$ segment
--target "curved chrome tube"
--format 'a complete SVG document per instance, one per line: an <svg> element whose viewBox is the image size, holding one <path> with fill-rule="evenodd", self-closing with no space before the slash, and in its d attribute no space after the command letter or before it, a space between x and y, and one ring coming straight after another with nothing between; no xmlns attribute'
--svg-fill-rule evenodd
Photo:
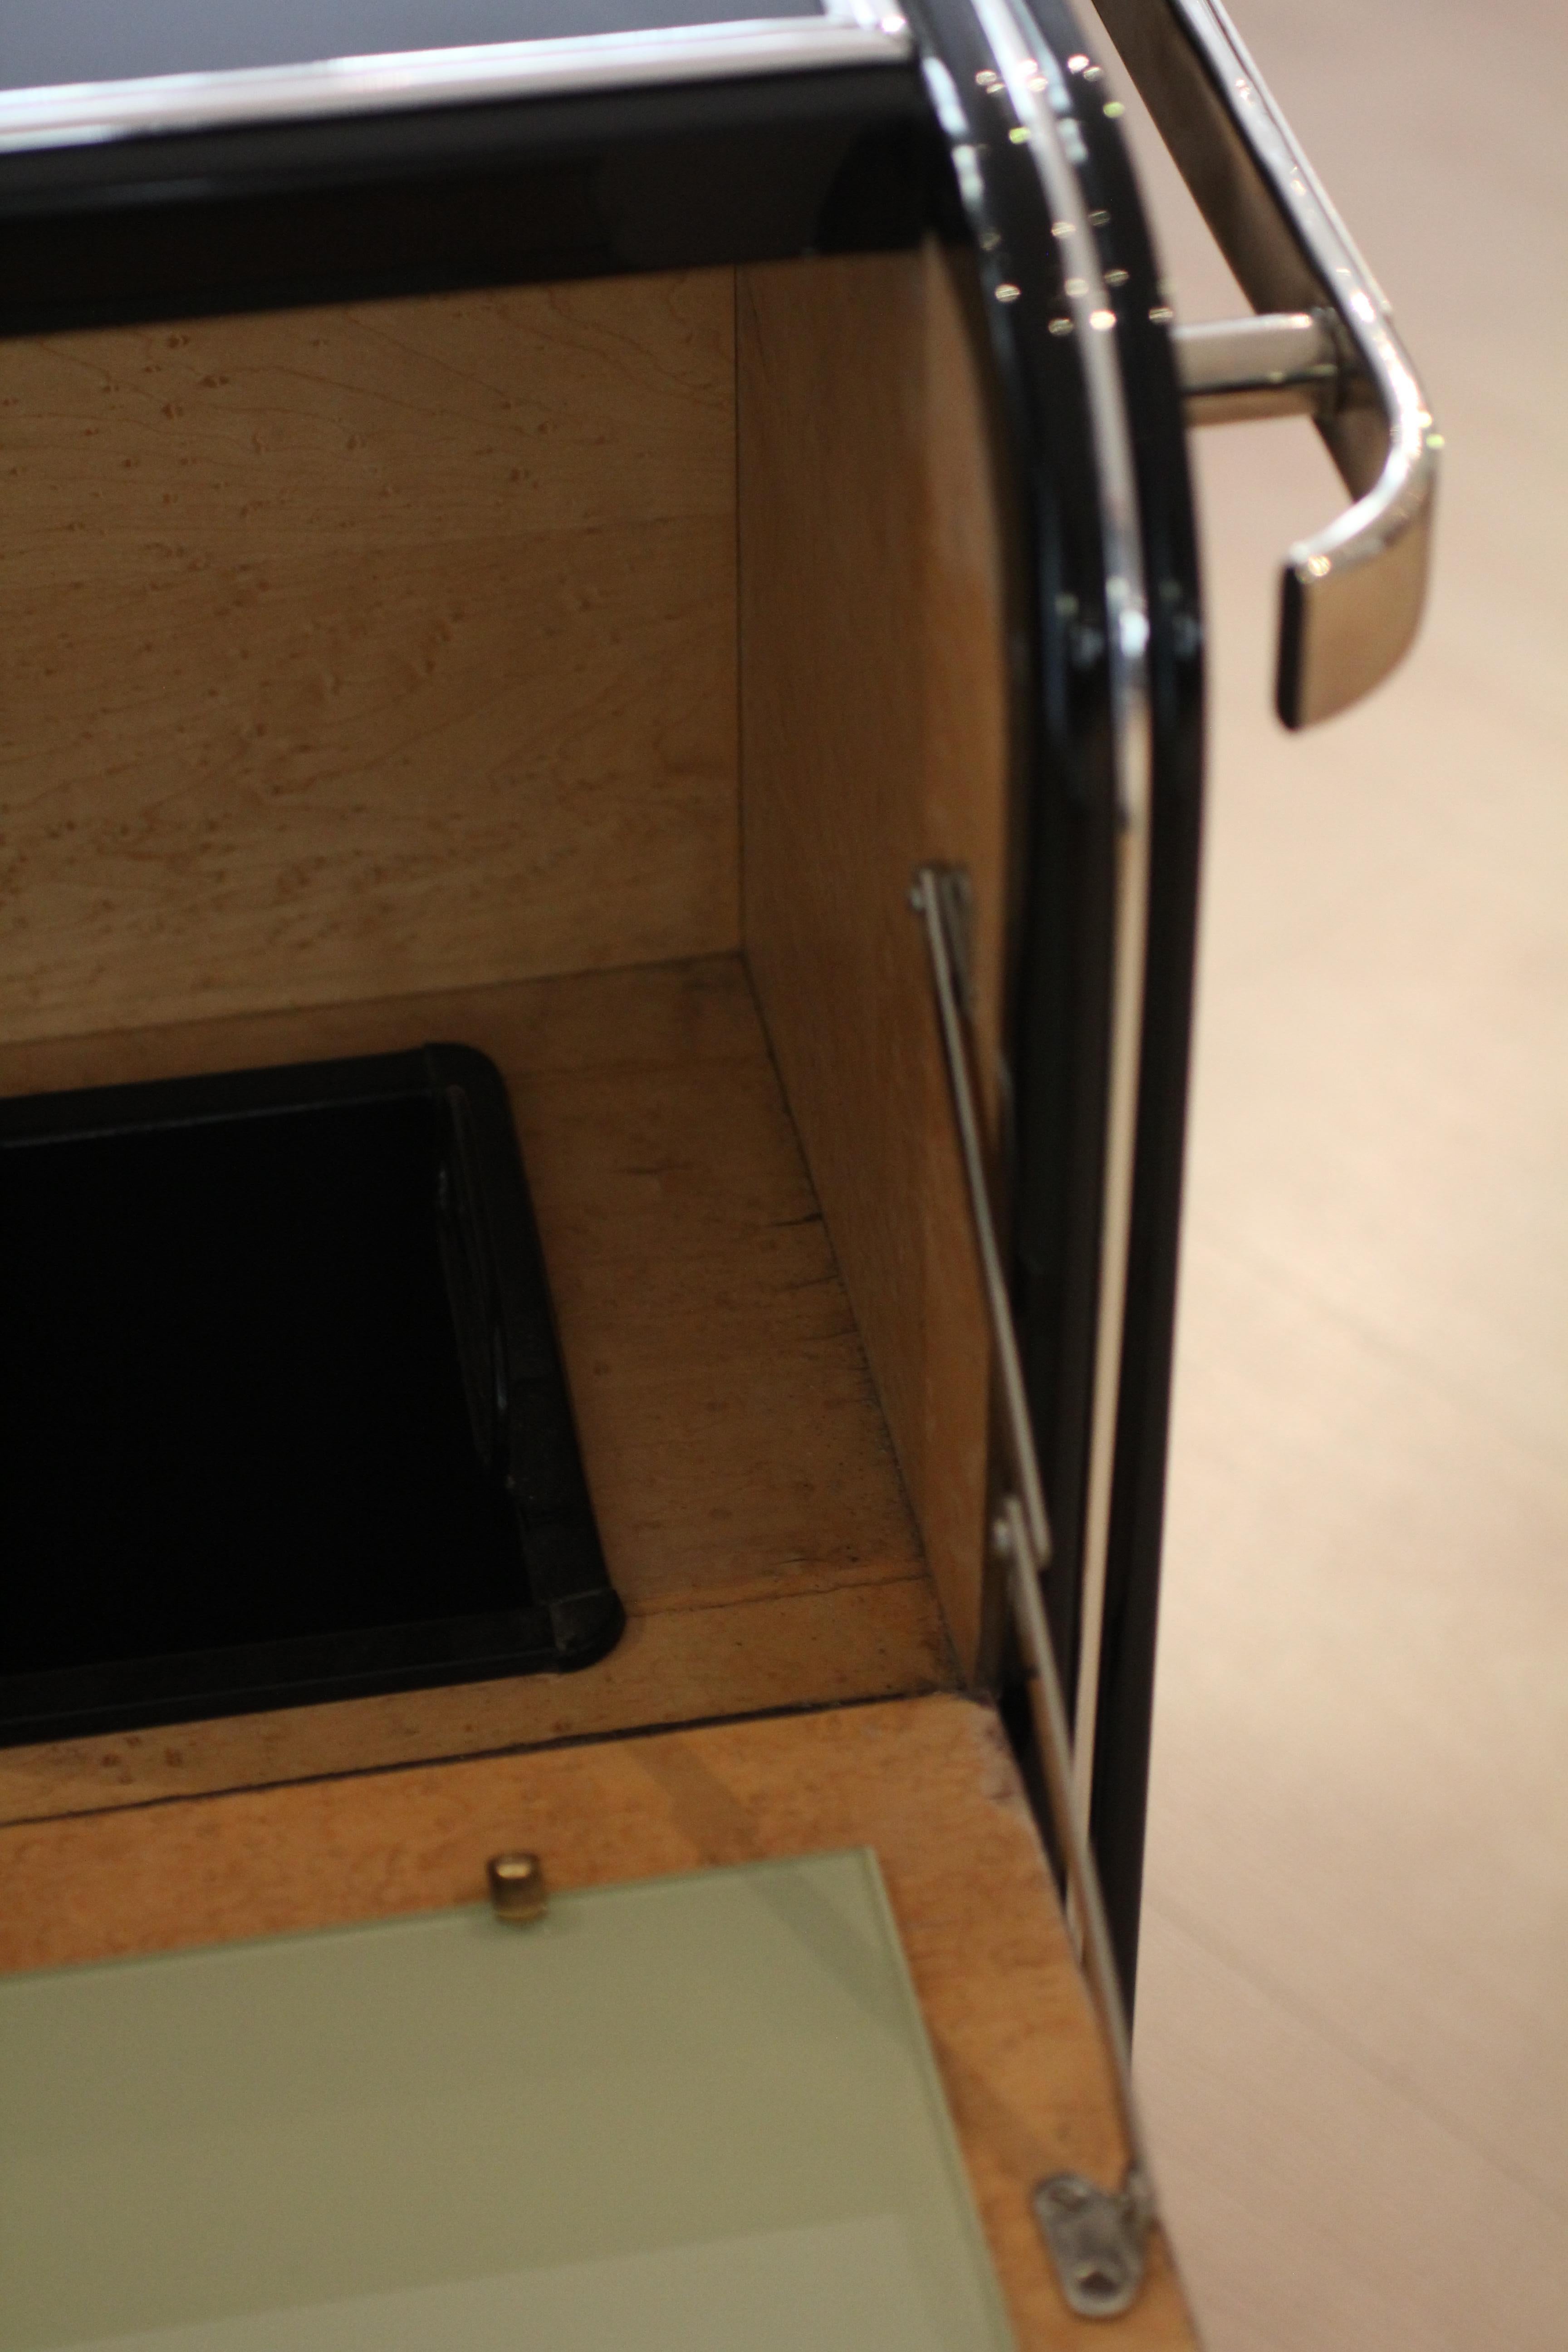
<svg viewBox="0 0 1568 2352"><path fill-rule="evenodd" d="M1337 398L1318 409L1318 424L1355 503L1324 530L1289 549L1283 572L1277 701L1284 723L1298 728L1333 715L1372 690L1395 666L1414 640L1424 606L1440 439L1417 376L1394 328L1389 305L1254 66L1220 0L1100 0L1100 14L1243 289L1260 313L1328 314L1340 356ZM1259 414L1236 401L1231 414Z"/></svg>

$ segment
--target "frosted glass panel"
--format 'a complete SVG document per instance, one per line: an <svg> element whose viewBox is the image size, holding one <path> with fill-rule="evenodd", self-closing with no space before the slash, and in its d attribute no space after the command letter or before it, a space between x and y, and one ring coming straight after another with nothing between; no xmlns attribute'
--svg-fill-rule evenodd
<svg viewBox="0 0 1568 2352"><path fill-rule="evenodd" d="M534 1927L502 1927L481 1908L0 1981L0 2352L990 2352L1011 2344L920 2017L872 1856L855 1852L559 1896Z"/></svg>

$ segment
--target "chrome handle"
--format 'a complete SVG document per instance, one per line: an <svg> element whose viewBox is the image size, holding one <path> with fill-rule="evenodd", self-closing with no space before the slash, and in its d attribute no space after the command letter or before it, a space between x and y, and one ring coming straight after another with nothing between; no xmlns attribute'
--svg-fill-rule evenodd
<svg viewBox="0 0 1568 2352"><path fill-rule="evenodd" d="M1334 715L1373 689L1397 665L1415 637L1424 608L1440 436L1382 292L1256 68L1220 0L1099 0L1099 13L1231 268L1261 318L1177 331L1178 362L1193 422L1304 410L1313 415L1354 503L1324 530L1289 548L1283 570L1277 692L1280 719L1295 729ZM1306 363L1306 382L1292 375L1298 360ZM1331 349L1333 378L1321 373Z"/></svg>

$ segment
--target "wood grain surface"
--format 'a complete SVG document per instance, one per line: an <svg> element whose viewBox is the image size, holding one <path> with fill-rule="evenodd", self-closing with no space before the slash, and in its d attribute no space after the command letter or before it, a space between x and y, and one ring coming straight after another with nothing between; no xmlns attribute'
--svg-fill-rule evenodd
<svg viewBox="0 0 1568 2352"><path fill-rule="evenodd" d="M0 1048L0 1092L18 1093L459 1040L490 1053L507 1078L524 1150L598 1524L633 1628L611 1660L582 1673L0 1753L0 1814L45 1812L194 1787L210 1787L783 1705L928 1688L954 1672L858 1339L740 961L722 958L470 992Z"/></svg>
<svg viewBox="0 0 1568 2352"><path fill-rule="evenodd" d="M998 1040L1008 747L1000 554L978 389L953 284L936 251L751 268L740 273L738 311L742 652L742 887L745 946L778 1061L961 1659L971 1667L983 1649L988 1344L921 932L907 902L913 868L926 859L966 865L976 892L978 1013L989 1060Z"/></svg>
<svg viewBox="0 0 1568 2352"><path fill-rule="evenodd" d="M0 1037L47 1034L385 994L729 949L737 941L732 272L720 270L77 334L0 349Z"/></svg>
<svg viewBox="0 0 1568 2352"><path fill-rule="evenodd" d="M750 1601L670 1609L631 1618L618 1646L597 1666L572 1675L540 1675L0 1749L0 1823L32 1822L376 1769L551 1745L639 1727L707 1720L933 1690L952 1685L954 1671L936 1598L927 1579L916 1576L889 1582L781 1593Z"/></svg>
<svg viewBox="0 0 1568 2352"><path fill-rule="evenodd" d="M473 1901L490 1851L532 1844L562 1888L864 1843L879 1855L1021 2347L1174 2351L1194 2340L1162 2241L1136 2313L1092 2329L1066 2313L1027 2207L1034 2181L1066 2165L1113 2179L1123 2158L1102 2052L1023 1796L993 1714L933 1688L957 1676L900 1464L966 1668L982 1654L987 1353L908 880L918 859L962 859L976 879L984 1034L996 1040L1007 761L1000 572L976 389L943 265L926 255L746 272L738 393L731 272L517 291L16 343L0 352L0 1092L17 1093L462 1040L491 1053L508 1079L528 1162L594 1500L629 1630L600 1667L0 1753L0 1967L26 1968ZM743 814L746 942L778 1066L738 956Z"/></svg>
<svg viewBox="0 0 1568 2352"><path fill-rule="evenodd" d="M1156 2238L1149 2280L1137 2308L1118 2323L1079 2323L1061 2303L1026 2201L1037 2179L1064 2167L1113 2179L1124 2158L1100 2038L1067 1943L1053 1886L1000 1727L986 1706L935 1696L257 1792L0 1831L0 1968L29 1968L411 1913L482 1898L487 1855L510 1847L537 1850L557 1888L597 1885L706 1866L866 1844L878 1853L1022 2352L1092 2346L1168 2352L1194 2342L1163 2242Z"/></svg>

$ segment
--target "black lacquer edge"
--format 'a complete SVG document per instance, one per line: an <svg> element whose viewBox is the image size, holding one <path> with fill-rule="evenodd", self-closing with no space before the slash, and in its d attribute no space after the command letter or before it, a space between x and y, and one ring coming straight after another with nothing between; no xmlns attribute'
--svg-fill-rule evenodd
<svg viewBox="0 0 1568 2352"><path fill-rule="evenodd" d="M0 1676L0 1747L141 1728L547 1671L558 1664L552 1622L543 1608L493 1615L436 1621L96 1665L35 1675Z"/></svg>
<svg viewBox="0 0 1568 2352"><path fill-rule="evenodd" d="M1014 738L1014 835L1005 1032L1012 1079L1014 1300L1058 1564L1048 1581L1055 1638L1066 1670L1076 1654L1097 1308L1114 914L1115 776L1103 546L1090 413L1075 341L1049 331L1067 307L1049 210L1031 156L1007 139L1007 119L975 80L996 61L965 0L921 0L910 11L921 46L944 66L967 135L955 174L975 256L984 336L1013 476L1009 659Z"/></svg>
<svg viewBox="0 0 1568 2352"><path fill-rule="evenodd" d="M483 1218L487 1200L510 1203L504 1223L485 1218L485 1239L493 1265L505 1359L506 1439L505 1483L518 1517L532 1593L545 1611L553 1632L554 1662L564 1671L585 1667L605 1654L625 1627L624 1609L612 1589L587 1487L540 1241L504 1082L493 1061L471 1046L433 1044L420 1056L432 1092L446 1099L456 1122L451 1151L459 1166L471 1153L474 1162L468 1180L475 1213Z"/></svg>
<svg viewBox="0 0 1568 2352"><path fill-rule="evenodd" d="M1124 137L1105 85L1073 78L1086 154L1078 170L1090 205L1106 218L1097 232L1104 269L1127 272L1125 284L1110 288L1137 480L1148 595L1152 800L1137 1129L1091 1792L1090 1833L1129 2016L1135 1992L1149 1776L1197 919L1204 766L1203 629L1195 511L1163 285ZM1028 0L1056 55L1093 54L1061 0Z"/></svg>
<svg viewBox="0 0 1568 2352"><path fill-rule="evenodd" d="M1078 382L1074 338L1044 339L1041 295L1060 297L1047 211L1028 154L1004 142L973 75L995 65L963 1L911 12L947 63L972 133L989 220L970 220L976 240L1001 232L993 254L982 256L990 336L1033 525L1026 552L1027 630L1025 809L1009 1025L1015 1084L1013 1291L1056 1550L1045 1600L1069 1700L1077 1685L1102 1196L1114 891L1112 818L1115 791L1106 669L1085 661L1100 699L1088 703L1073 654L1104 627L1104 569L1092 455L1079 387L1073 432L1063 432L1063 379ZM1132 1208L1089 1826L1128 2009L1134 1991L1146 1811L1197 897L1203 759L1202 641L1195 529L1180 400L1153 249L1106 84L1068 76L1083 146L1075 164L1105 270L1127 273L1110 289L1133 448L1149 596L1152 796L1147 946ZM1030 0L1041 43L1058 62L1090 54L1080 29L1057 0ZM1060 499L1079 490L1069 541ZM1018 299L996 303L997 279L1018 285ZM1047 1836L1043 1790L1033 1790Z"/></svg>
<svg viewBox="0 0 1568 2352"><path fill-rule="evenodd" d="M1163 285L1124 136L1101 107L1082 118L1095 194L1110 217L1100 236L1106 267L1128 270L1128 284L1114 292L1120 351L1134 450L1149 595L1152 809L1140 1084L1121 1376L1089 1828L1129 2017L1135 1995L1152 1734L1200 877L1205 751L1204 642L1197 527L1185 430ZM1034 0L1047 16L1058 15L1057 0Z"/></svg>
<svg viewBox="0 0 1568 2352"><path fill-rule="evenodd" d="M527 100L136 140L0 158L0 334L20 334L489 287L913 245L925 228L932 144L919 78L910 66L890 66Z"/></svg>
<svg viewBox="0 0 1568 2352"><path fill-rule="evenodd" d="M447 1161L459 1164L494 1263L497 1321L510 1413L505 1483L518 1522L531 1606L489 1617L423 1619L416 1623L0 1678L0 1746L546 1670L576 1671L604 1657L625 1630L625 1610L610 1582L584 1472L545 1268L504 1079L489 1055L464 1045L435 1045L402 1052L38 1095L0 1100L0 1150L408 1098L429 1100L444 1117ZM486 1202L505 1202L504 1218L489 1215Z"/></svg>
<svg viewBox="0 0 1568 2352"><path fill-rule="evenodd" d="M415 1051L140 1082L0 1099L0 1145L87 1138L235 1120L247 1116L268 1117L286 1111L392 1100L426 1092L429 1081L420 1051Z"/></svg>

